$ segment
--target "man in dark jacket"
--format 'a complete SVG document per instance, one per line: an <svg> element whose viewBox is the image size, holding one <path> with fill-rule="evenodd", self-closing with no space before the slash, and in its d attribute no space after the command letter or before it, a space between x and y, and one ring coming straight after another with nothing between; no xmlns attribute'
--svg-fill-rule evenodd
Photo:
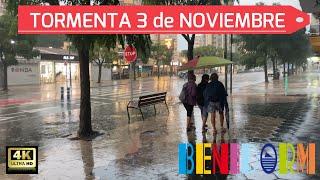
<svg viewBox="0 0 320 180"><path fill-rule="evenodd" d="M207 108L203 105L205 104L204 95L203 95L207 85L209 81L209 76L208 74L204 74L200 83L198 84L197 89L197 104L201 111L201 114L203 123L202 128L202 132L205 132L206 130L206 124L208 116Z"/></svg>
<svg viewBox="0 0 320 180"><path fill-rule="evenodd" d="M220 122L222 130L222 134L226 132L226 130L223 126L224 122L224 107L227 94L226 90L224 86L218 79L219 78L217 73L213 73L210 77L211 81L207 86L204 92L205 103L205 107L207 107L208 112L212 113L211 116L211 120L213 128L213 134L215 135L217 132L215 124L215 120L216 112L218 112L220 117Z"/></svg>

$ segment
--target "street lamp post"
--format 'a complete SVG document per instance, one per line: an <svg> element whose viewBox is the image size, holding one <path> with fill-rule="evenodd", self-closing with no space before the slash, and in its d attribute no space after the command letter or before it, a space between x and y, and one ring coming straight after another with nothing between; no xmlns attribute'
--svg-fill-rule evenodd
<svg viewBox="0 0 320 180"><path fill-rule="evenodd" d="M231 34L230 37L230 61L233 61L233 51L232 53L233 49L232 50L233 46L232 48L233 45L233 34ZM231 67L230 70L230 94L232 94L232 90L233 76L233 64L231 64L230 67Z"/></svg>
<svg viewBox="0 0 320 180"><path fill-rule="evenodd" d="M227 39L227 35L224 35L224 59L227 59L228 49L227 51L228 47L226 46L228 46L227 41L228 37ZM228 90L228 65L225 65L225 88L227 92Z"/></svg>
<svg viewBox="0 0 320 180"><path fill-rule="evenodd" d="M72 83L71 72L71 60L70 56L71 52L70 53L71 49L71 42L69 42L69 75L70 83L70 87L72 87Z"/></svg>

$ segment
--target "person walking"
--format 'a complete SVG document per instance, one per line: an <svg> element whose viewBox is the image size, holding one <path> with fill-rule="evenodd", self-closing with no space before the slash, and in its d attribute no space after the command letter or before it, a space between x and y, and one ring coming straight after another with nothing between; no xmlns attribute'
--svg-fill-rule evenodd
<svg viewBox="0 0 320 180"><path fill-rule="evenodd" d="M183 104L187 112L187 130L188 132L191 131L191 119L193 112L194 107L196 104L197 89L196 80L196 76L193 74L188 74L188 82L185 84L184 85L181 93L179 97ZM181 95L182 94L184 95ZM181 97L182 96L184 97Z"/></svg>
<svg viewBox="0 0 320 180"><path fill-rule="evenodd" d="M209 76L208 74L204 74L200 83L198 84L197 89L197 104L199 108L201 111L202 123L203 121L202 127L202 131L203 133L206 132L206 124L208 116L207 108L206 108L204 100L204 92L209 81Z"/></svg>
<svg viewBox="0 0 320 180"><path fill-rule="evenodd" d="M219 113L220 121L222 132L223 133L227 132L223 125L224 123L224 110L225 102L227 94L226 90L223 84L219 81L219 77L217 73L212 73L210 79L211 81L207 86L204 92L205 104L207 108L209 113L211 113L211 121L213 128L213 135L216 135L217 132L215 123L216 113L217 112Z"/></svg>

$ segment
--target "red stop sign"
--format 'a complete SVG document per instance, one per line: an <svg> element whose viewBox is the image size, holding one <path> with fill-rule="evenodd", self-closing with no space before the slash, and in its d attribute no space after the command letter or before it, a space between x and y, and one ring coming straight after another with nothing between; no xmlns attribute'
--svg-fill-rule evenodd
<svg viewBox="0 0 320 180"><path fill-rule="evenodd" d="M128 63L134 62L136 60L137 56L137 52L135 47L131 45L130 45L126 47L124 51L124 56Z"/></svg>

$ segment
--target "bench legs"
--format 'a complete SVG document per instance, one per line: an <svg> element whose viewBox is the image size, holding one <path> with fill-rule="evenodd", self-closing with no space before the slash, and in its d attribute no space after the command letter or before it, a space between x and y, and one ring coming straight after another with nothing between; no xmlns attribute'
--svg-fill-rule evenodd
<svg viewBox="0 0 320 180"><path fill-rule="evenodd" d="M130 107L127 106L127 110L128 120L129 125L130 123L130 115L129 111ZM144 122L144 116L141 108L139 108L140 113L142 117L142 118ZM166 107L169 114L169 109L167 103L165 102ZM154 106L155 116L157 112L156 109L155 104ZM138 109L138 108L134 108L137 109Z"/></svg>
<svg viewBox="0 0 320 180"><path fill-rule="evenodd" d="M144 116L142 111L140 107L139 109L142 116L143 122L144 120Z"/></svg>
<svg viewBox="0 0 320 180"><path fill-rule="evenodd" d="M130 107L127 107L128 123L130 124L130 115L129 111ZM140 113L141 113L142 117L143 121L144 120L144 116L141 108L139 108ZM134 108L134 109L138 109L138 108Z"/></svg>
<svg viewBox="0 0 320 180"><path fill-rule="evenodd" d="M169 113L169 110L166 100L165 103L168 113Z"/></svg>
<svg viewBox="0 0 320 180"><path fill-rule="evenodd" d="M128 120L128 124L130 124L130 120L129 107L127 107Z"/></svg>

